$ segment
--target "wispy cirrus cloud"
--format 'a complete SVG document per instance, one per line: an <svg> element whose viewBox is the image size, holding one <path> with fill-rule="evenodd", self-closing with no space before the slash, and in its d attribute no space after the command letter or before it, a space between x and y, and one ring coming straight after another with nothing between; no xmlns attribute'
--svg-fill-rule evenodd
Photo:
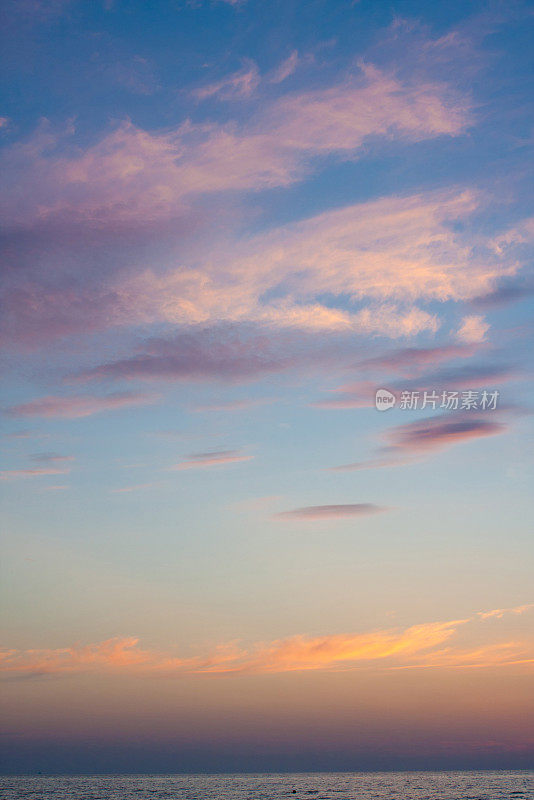
<svg viewBox="0 0 534 800"><path fill-rule="evenodd" d="M476 354L477 348L474 344L446 344L433 347L413 347L397 348L357 363L356 367L393 373L409 371L410 372L416 371L429 365L434 366L441 362L461 358L468 358Z"/></svg>
<svg viewBox="0 0 534 800"><path fill-rule="evenodd" d="M35 462L40 463L59 463L74 460L74 456L70 455L63 455L53 452L41 452L37 453L30 454L30 459Z"/></svg>
<svg viewBox="0 0 534 800"><path fill-rule="evenodd" d="M291 520L310 520L315 521L329 519L334 519L367 516L383 512L389 509L370 503L358 503L356 504L336 504L311 506L303 507L281 512L274 515L276 519Z"/></svg>
<svg viewBox="0 0 534 800"><path fill-rule="evenodd" d="M264 326L319 331L357 332L399 338L426 331L436 331L440 324L436 315L416 306L417 301L442 300L464 301L491 288L503 274L517 272L518 265L490 254L481 259L454 229L454 221L471 216L482 204L482 197L470 191L450 190L402 197L389 197L349 206L315 216L224 247L201 268L173 271L157 275L149 270L114 287L125 307L142 319L162 319L175 324L212 324L216 322L255 322ZM327 306L322 299L327 293L334 300Z"/></svg>
<svg viewBox="0 0 534 800"><path fill-rule="evenodd" d="M298 50L293 50L290 55L279 64L277 68L273 70L267 78L270 83L277 84L282 83L296 71L300 60Z"/></svg>
<svg viewBox="0 0 534 800"><path fill-rule="evenodd" d="M170 470L183 470L222 466L251 460L254 457L239 450L221 450L219 451L212 451L190 454L187 459L171 467Z"/></svg>
<svg viewBox="0 0 534 800"><path fill-rule="evenodd" d="M367 64L328 87L287 94L264 103L246 122L186 122L170 130L146 131L125 120L90 144L74 150L75 131L72 125L60 134L45 121L32 137L4 149L5 188L0 199L7 223L7 244L10 260L22 263L9 272L4 296L9 312L4 323L5 338L12 343L36 343L81 331L162 321L184 325L253 320L268 326L326 330L388 331L395 336L437 329L436 317L419 308L396 309L395 286L381 291L369 280L378 260L384 265L384 236L373 257L367 240L356 246L366 225L357 223L364 207L353 208L352 222L341 215L310 220L307 228L290 228L269 239L246 241L237 260L235 242L231 242L225 255L210 253L195 257L196 264L160 272L124 265L124 256L111 260L105 279L85 267L84 254L97 246L90 236L108 237L122 253L124 236L155 236L166 226L177 242L222 193L249 192L292 185L316 170L316 160L326 156L354 160L369 141L397 139L413 141L464 132L470 119L467 103L440 83L419 81L414 85ZM372 295L382 307L351 312L316 300L328 283L336 294ZM392 233L393 259L401 257L405 268L415 262L414 242L406 249ZM247 92L254 83L253 69L231 79L234 90ZM402 231L402 223L384 207L383 219L374 225L375 237L388 221ZM280 302L266 302L264 298L284 283L288 286ZM427 208L427 223L413 207L402 212L426 225L433 213ZM437 214L432 225L434 232L445 222ZM293 68L293 54L278 78ZM357 263L362 263L361 274L350 279ZM304 263L295 265L295 254L301 252ZM58 265L69 263L68 276ZM308 240L319 224L314 243ZM479 293L490 289L482 282ZM428 245L435 249L435 234Z"/></svg>
<svg viewBox="0 0 534 800"><path fill-rule="evenodd" d="M478 612L478 616L483 619L494 618L501 619L508 614L520 615L529 611L534 608L534 602L514 607L495 609L488 611Z"/></svg>
<svg viewBox="0 0 534 800"><path fill-rule="evenodd" d="M257 88L260 82L260 77L257 65L249 59L247 59L240 70L220 80L193 90L192 94L199 100L203 100L214 97L218 99L225 100L244 98L250 97Z"/></svg>
<svg viewBox="0 0 534 800"><path fill-rule="evenodd" d="M129 392L116 392L104 396L92 395L57 396L47 396L25 403L15 405L4 409L4 413L13 417L42 417L79 418L89 416L97 413L134 406L152 404L160 398L154 394Z"/></svg>
<svg viewBox="0 0 534 800"><path fill-rule="evenodd" d="M172 130L151 134L126 121L75 158L58 153L57 138L50 129L41 129L35 137L11 147L5 155L6 185L3 201L8 221L26 224L68 218L103 227L118 221L136 220L141 223L181 213L186 196L230 190L249 190L288 185L300 179L307 170L310 157L336 152L350 159L357 157L358 150L369 137L400 138L416 141L445 134L457 135L467 128L470 118L467 104L444 85L429 82L410 85L368 64L356 74L329 88L286 95L264 106L260 113L243 125L211 123L194 124L189 121ZM245 73L228 79L235 90L249 87L255 83L250 65ZM203 90L214 94L225 89L220 85Z"/></svg>
<svg viewBox="0 0 534 800"><path fill-rule="evenodd" d="M355 670L368 668L390 670L413 668L476 668L499 667L517 664L534 664L534 643L528 634L515 641L504 640L490 641L485 625L490 617L499 619L506 614L527 614L534 606L527 604L516 608L499 610L499 614L483 612L462 619L418 624L403 629L393 628L375 630L370 632L313 636L298 635L246 647L234 642L217 645L209 654L185 657L141 648L137 637L117 637L95 644L78 647L27 650L7 649L0 652L0 671L5 677L63 675L91 672L131 672L147 676L182 674L255 674L329 670ZM459 632L469 630L470 646L457 640Z"/></svg>
<svg viewBox="0 0 534 800"><path fill-rule="evenodd" d="M176 334L147 340L136 354L86 370L85 377L151 377L192 380L208 376L228 379L278 371L313 360L313 349L326 351L326 338L317 343L317 331L346 339L345 346L337 342L338 353L355 353L355 334L363 338L376 334L399 339L427 331L435 332L441 323L437 315L416 306L416 301L463 300L480 292L480 286L491 286L497 276L516 267L472 259L449 224L478 206L473 193L441 192L403 198L386 198L326 213L238 243L226 252L222 250L202 267L181 269L159 274L148 271L127 278L110 290L113 325L160 321L179 327ZM327 293L334 299L327 307L322 299ZM120 305L112 299L121 296Z"/></svg>
<svg viewBox="0 0 534 800"><path fill-rule="evenodd" d="M41 468L10 470L0 471L0 479L7 480L21 478L30 478L53 475L67 474L71 471L69 469L65 469L50 467L43 467Z"/></svg>

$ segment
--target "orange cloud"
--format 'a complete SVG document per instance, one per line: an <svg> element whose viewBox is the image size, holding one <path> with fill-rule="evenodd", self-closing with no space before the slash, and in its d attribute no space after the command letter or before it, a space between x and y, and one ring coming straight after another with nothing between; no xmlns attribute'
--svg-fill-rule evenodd
<svg viewBox="0 0 534 800"><path fill-rule="evenodd" d="M500 609L496 609L485 612L478 612L478 616L483 619L494 618L498 618L500 619L507 614L513 614L520 615L529 611L534 608L534 604L526 604L515 607Z"/></svg>
<svg viewBox="0 0 534 800"><path fill-rule="evenodd" d="M206 656L176 657L171 654L141 649L136 637L118 637L86 646L57 649L22 650L6 649L0 653L0 673L41 675L86 672L131 672L148 676L158 674L254 674L320 670L349 670L380 667L386 670L416 668L479 668L534 663L534 642L531 637L515 641L475 641L485 632L480 627L488 617L500 618L506 613L525 613L534 607L534 603L515 608L479 613L464 619L419 624L403 629L386 629L363 633L314 636L298 635L245 648L234 642L219 645ZM468 626L474 643L470 648L454 643L460 629Z"/></svg>

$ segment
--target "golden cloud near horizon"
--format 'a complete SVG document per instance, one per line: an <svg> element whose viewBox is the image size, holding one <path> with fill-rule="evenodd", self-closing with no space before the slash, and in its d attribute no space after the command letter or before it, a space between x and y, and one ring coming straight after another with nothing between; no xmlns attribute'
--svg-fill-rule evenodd
<svg viewBox="0 0 534 800"><path fill-rule="evenodd" d="M270 642L260 642L249 648L242 648L236 642L217 645L208 655L182 658L154 650L141 649L138 637L116 637L94 644L55 649L0 650L0 672L5 675L40 676L80 673L126 672L145 676L183 674L195 675L259 674L321 670L353 670L379 666L386 670L425 668L478 668L519 664L534 664L534 639L478 643L468 648L451 643L461 626L481 624L490 619L501 620L506 614L517 615L527 613L534 608L534 603L511 608L482 611L463 619L414 625L404 629L383 629L365 633L328 635L311 637L299 634Z"/></svg>

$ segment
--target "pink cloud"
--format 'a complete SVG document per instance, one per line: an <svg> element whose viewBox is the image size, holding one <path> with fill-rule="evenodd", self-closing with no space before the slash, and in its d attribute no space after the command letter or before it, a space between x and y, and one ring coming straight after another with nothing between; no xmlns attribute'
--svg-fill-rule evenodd
<svg viewBox="0 0 534 800"><path fill-rule="evenodd" d="M5 480L20 478L29 478L53 475L68 474L71 470L50 467L42 468L12 470L0 471L0 479Z"/></svg>
<svg viewBox="0 0 534 800"><path fill-rule="evenodd" d="M16 405L5 409L5 413L14 417L29 417L33 416L42 417L77 418L89 416L96 413L133 406L152 404L158 400L157 395L128 392L116 392L105 396L85 395L79 395L63 397L59 396L50 396L37 399L29 402Z"/></svg>
<svg viewBox="0 0 534 800"><path fill-rule="evenodd" d="M490 327L485 321L484 317L480 315L469 315L462 320L462 323L457 333L457 338L461 341L469 343L479 343L486 340L486 335Z"/></svg>
<svg viewBox="0 0 534 800"><path fill-rule="evenodd" d="M95 286L85 279L76 285L42 289L38 279L11 277L4 297L8 311L3 324L6 340L39 342L74 332L163 322L177 326L214 326L220 323L254 324L269 331L284 330L386 336L394 339L413 336L424 331L434 332L441 326L438 316L419 307L417 302L432 300L465 300L488 292L498 278L518 270L517 261L501 261L500 256L476 257L450 223L470 215L478 208L481 199L469 192L450 191L370 201L329 212L251 238L218 246L217 251L204 253L196 265L164 270L109 270L107 277L98 276ZM138 357L127 366L148 372L158 359ZM339 299L338 307L320 300L326 294ZM283 362L282 352L272 353L271 360ZM277 299L265 300L274 291Z"/></svg>
<svg viewBox="0 0 534 800"><path fill-rule="evenodd" d="M251 460L253 456L244 454L238 450L225 450L221 451L214 451L191 454L188 459L170 468L173 470L182 470L221 466Z"/></svg>
<svg viewBox="0 0 534 800"><path fill-rule="evenodd" d="M268 77L268 81L274 84L278 84L283 82L295 72L299 63L299 55L297 50L294 50Z"/></svg>
<svg viewBox="0 0 534 800"><path fill-rule="evenodd" d="M7 221L26 224L68 218L101 227L128 220L150 225L155 219L181 216L185 199L191 195L233 190L254 190L291 184L308 172L310 157L334 152L352 160L369 137L400 137L415 141L444 134L457 135L467 128L469 120L467 105L458 98L451 100L444 86L432 83L409 85L372 67L364 66L360 74L328 89L289 95L263 106L262 112L244 125L211 123L195 125L188 121L173 130L150 134L127 121L75 157L56 154L62 138L42 127L33 138L13 146L5 153L6 187L4 205ZM226 91L251 92L257 78L250 64L243 73L204 90L212 94Z"/></svg>
<svg viewBox="0 0 534 800"><path fill-rule="evenodd" d="M219 81L200 88L193 91L193 96L200 100L215 97L219 99L226 100L245 98L250 97L258 87L260 82L260 75L256 64L250 60L246 60L241 70Z"/></svg>

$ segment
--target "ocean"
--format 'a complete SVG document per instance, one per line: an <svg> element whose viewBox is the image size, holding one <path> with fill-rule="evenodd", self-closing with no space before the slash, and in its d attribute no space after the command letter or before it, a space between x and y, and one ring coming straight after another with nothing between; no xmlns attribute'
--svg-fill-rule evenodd
<svg viewBox="0 0 534 800"><path fill-rule="evenodd" d="M322 773L202 775L108 775L86 776L5 776L0 779L0 797L4 800L278 800L292 798L326 800L496 800L503 798L510 800L534 800L534 771L463 771L457 772Z"/></svg>

